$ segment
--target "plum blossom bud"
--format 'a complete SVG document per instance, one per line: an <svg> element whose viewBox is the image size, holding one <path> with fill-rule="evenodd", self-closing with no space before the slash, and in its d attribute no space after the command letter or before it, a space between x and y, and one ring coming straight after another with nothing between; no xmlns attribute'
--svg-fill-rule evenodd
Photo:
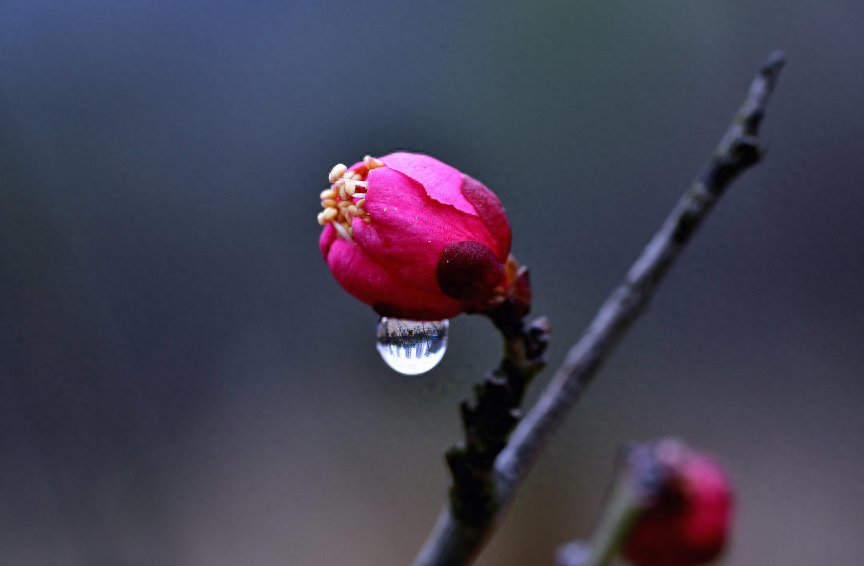
<svg viewBox="0 0 864 566"><path fill-rule="evenodd" d="M530 288L526 291L527 275L507 260L512 240L509 223L499 199L480 182L429 156L407 153L394 153L377 159L370 156L350 167L338 165L330 173L331 188L320 195L324 210L317 219L324 227L319 243L321 251L336 280L351 294L374 309L379 315L420 320L438 320L452 317L460 313L485 310L499 302L502 296L519 292L530 299Z"/></svg>
<svg viewBox="0 0 864 566"><path fill-rule="evenodd" d="M708 563L718 557L724 548L730 531L733 506L733 493L729 480L720 465L710 456L690 449L678 441L667 438L654 444L637 447L629 454L628 463L633 477L640 482L644 497L638 517L627 535L623 548L624 557L636 566L696 566Z"/></svg>

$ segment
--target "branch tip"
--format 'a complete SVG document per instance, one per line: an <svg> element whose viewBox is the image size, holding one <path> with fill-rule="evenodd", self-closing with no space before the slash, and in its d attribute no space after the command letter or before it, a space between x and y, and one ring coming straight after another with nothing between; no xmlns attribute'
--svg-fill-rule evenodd
<svg viewBox="0 0 864 566"><path fill-rule="evenodd" d="M773 87L780 72L785 65L787 60L785 53L781 50L776 50L769 55L769 56L762 65L759 72L763 76L772 80L771 87Z"/></svg>

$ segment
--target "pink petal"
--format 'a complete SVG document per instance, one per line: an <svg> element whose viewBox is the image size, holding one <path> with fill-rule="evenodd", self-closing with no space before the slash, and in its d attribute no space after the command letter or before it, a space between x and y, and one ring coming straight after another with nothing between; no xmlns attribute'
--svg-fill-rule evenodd
<svg viewBox="0 0 864 566"><path fill-rule="evenodd" d="M332 273L345 290L358 299L371 306L383 316L398 316L423 320L438 320L455 316L462 311L462 303L439 293L435 294L425 293L410 286L394 274L372 261L359 245L349 243L341 238L336 238L329 247L326 259Z"/></svg>
<svg viewBox="0 0 864 566"><path fill-rule="evenodd" d="M361 161L347 168L350 171L358 172L361 176L365 176L369 170L366 167L365 162Z"/></svg>
<svg viewBox="0 0 864 566"><path fill-rule="evenodd" d="M352 226L354 233L354 238L357 243L370 258L376 263L384 267L393 273L397 273L401 268L400 263L386 255L384 244L378 231L374 225L368 224L361 218L354 218L352 222Z"/></svg>
<svg viewBox="0 0 864 566"><path fill-rule="evenodd" d="M385 156L379 159L390 168L403 174L420 183L431 197L441 203L451 205L462 212L476 216L477 212L473 204L466 199L462 192L462 175L458 170L431 157L423 155L400 152Z"/></svg>
<svg viewBox="0 0 864 566"><path fill-rule="evenodd" d="M338 236L334 228L330 222L324 228L319 238L319 247L322 254L325 259L327 258L329 248Z"/></svg>
<svg viewBox="0 0 864 566"><path fill-rule="evenodd" d="M465 197L475 208L489 233L495 239L492 249L496 251L499 262L505 262L510 252L512 237L509 222L503 206L497 196L480 182L466 175L463 175L462 193Z"/></svg>
<svg viewBox="0 0 864 566"><path fill-rule="evenodd" d="M437 263L447 246L454 242L465 240L477 241L498 251L495 240L490 236L480 217L459 211L454 206L443 204L427 195L423 186L401 173L388 167L373 169L369 175L369 186L364 207L371 217L371 225L353 223L358 241L378 263L390 262L400 267L399 276L414 287L430 293L440 292L436 276Z"/></svg>

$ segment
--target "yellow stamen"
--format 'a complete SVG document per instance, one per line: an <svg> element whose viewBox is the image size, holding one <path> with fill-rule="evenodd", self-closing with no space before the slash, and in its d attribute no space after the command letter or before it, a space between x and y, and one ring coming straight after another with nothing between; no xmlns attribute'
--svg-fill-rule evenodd
<svg viewBox="0 0 864 566"><path fill-rule="evenodd" d="M383 165L385 164L378 159L367 155L364 158L364 164L366 165L367 169L371 170L385 166Z"/></svg>
<svg viewBox="0 0 864 566"><path fill-rule="evenodd" d="M365 169L361 169L364 173L349 169L343 164L339 164L333 167L328 176L331 186L320 193L321 202L324 209L318 216L319 224L332 223L339 236L349 242L354 244L352 223L354 218L361 218L368 224L372 223L368 212L364 208L369 183L365 179L365 171L385 166L382 161L367 155L364 159ZM359 200L355 205L354 199Z"/></svg>
<svg viewBox="0 0 864 566"><path fill-rule="evenodd" d="M340 177L344 174L347 168L344 164L338 164L334 166L329 174L328 178L331 183L333 183Z"/></svg>

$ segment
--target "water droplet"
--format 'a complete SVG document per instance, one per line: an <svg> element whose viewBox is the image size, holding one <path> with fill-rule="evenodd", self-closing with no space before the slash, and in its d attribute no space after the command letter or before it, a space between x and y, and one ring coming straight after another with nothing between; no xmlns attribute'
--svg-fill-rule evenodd
<svg viewBox="0 0 864 566"><path fill-rule="evenodd" d="M394 318L382 317L376 325L377 349L386 363L397 372L407 375L417 375L429 371L439 363L446 351L449 325L449 320L435 321L418 321Z"/></svg>

